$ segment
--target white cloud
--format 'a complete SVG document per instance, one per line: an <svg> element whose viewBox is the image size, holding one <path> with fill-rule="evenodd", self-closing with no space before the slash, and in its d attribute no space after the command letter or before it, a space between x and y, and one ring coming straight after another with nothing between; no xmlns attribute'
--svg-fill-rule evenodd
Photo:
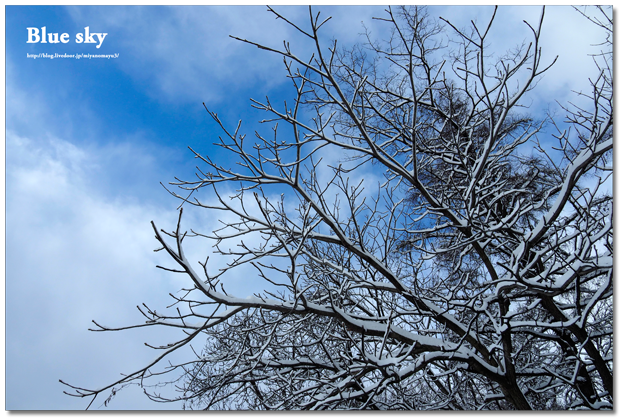
<svg viewBox="0 0 620 419"><path fill-rule="evenodd" d="M266 12L266 7L247 7L109 7L102 14L100 8L70 7L69 11L75 22L90 22L93 26L105 28L109 33L107 41L111 47L123 50L122 58L118 60L119 65L158 100L216 102L232 90L257 83L266 88L276 86L284 81L284 70L279 57L261 52L256 48L231 39L229 35L249 38L260 42L275 41L277 46L281 46L281 40L291 38L291 30L282 22L276 22L274 16ZM288 8L294 16L300 9Z"/></svg>
<svg viewBox="0 0 620 419"><path fill-rule="evenodd" d="M165 291L176 292L181 286L170 276L156 270L155 265L161 262L161 256L152 252L156 245L149 223L150 219L174 218L174 213L159 208L112 201L90 186L89 178L94 177L101 168L91 164L93 157L74 145L62 140L36 141L20 137L9 130L7 134L7 153L10 157L7 167L7 349L7 409L58 409L85 408L84 401L61 395L63 388L56 380L62 378L74 384L89 386L103 385L138 366L155 355L142 345L142 339L161 343L171 335L157 331L114 334L97 334L87 331L91 318L113 326L141 323L142 319L135 307L142 302L163 305L168 303ZM148 407L142 398L136 398L124 406L129 408Z"/></svg>
<svg viewBox="0 0 620 419"><path fill-rule="evenodd" d="M88 23L97 28L104 28L108 32L107 45L123 51L117 63L138 83L144 86L155 99L175 102L204 101L213 105L235 90L252 87L255 98L261 99L273 89L287 82L282 57L232 39L231 35L280 49L285 41L290 44L291 50L303 59L310 59L311 40L283 21L278 19L263 6L197 7L109 7L102 13L101 8L69 7L69 13L78 26ZM382 8L346 7L314 7L313 12L323 9L322 17L334 16L332 21L321 30L327 41L337 37L340 45L361 41L359 35L363 30L362 21L372 29L378 26L372 19L373 14L380 14ZM309 13L307 7L276 6L274 10L309 31Z"/></svg>

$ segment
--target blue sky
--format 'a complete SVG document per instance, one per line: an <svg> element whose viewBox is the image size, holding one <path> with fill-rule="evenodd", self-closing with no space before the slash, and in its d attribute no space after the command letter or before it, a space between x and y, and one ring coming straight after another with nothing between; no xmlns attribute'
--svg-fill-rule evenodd
<svg viewBox="0 0 620 419"><path fill-rule="evenodd" d="M142 330L102 334L87 331L92 318L114 327L142 321L135 306L144 302L157 309L170 303L168 295L187 285L182 278L156 269L154 265L167 263L165 256L151 251L156 247L149 221L170 228L176 220L178 202L160 186L178 177L190 178L195 164L187 145L223 162L229 158L212 146L220 132L201 105L203 101L230 126L243 119L246 132L270 129L254 123L263 116L249 106L249 97L261 99L268 95L274 104L291 97L280 57L228 38L230 34L275 46L288 39L293 49L307 54L309 45L281 21L277 21L262 7L90 7L6 6L6 409L84 409L89 402L64 396L58 378L83 386L105 385L156 356L142 342L165 343L177 335L165 330ZM588 45L604 40L600 33L569 7L549 7L543 32L543 52L550 62L556 54L561 57L530 96L532 113L569 99L573 90L587 90L587 76L594 76L589 53L597 52ZM345 46L359 41L363 23L379 37L384 29L370 17L381 14L383 7L322 7L323 13L334 16L326 31L326 39L337 38ZM537 23L540 7L506 7L499 10L492 47L501 52L520 43L528 34L522 19ZM451 7L431 8L432 15L445 17L461 27L474 18L484 23L492 13L492 7ZM136 387L119 394L110 407L117 409L146 409L177 408L150 402ZM27 43L27 27L44 27L49 32L68 33L71 41L65 44ZM117 59L28 58L27 54L119 54ZM86 26L92 32L108 34L100 46L73 42ZM205 214L189 212L185 225L199 225L207 231L217 223ZM281 7L277 9L296 22L307 23L308 11L306 7ZM239 278L232 286L243 290L247 279Z"/></svg>

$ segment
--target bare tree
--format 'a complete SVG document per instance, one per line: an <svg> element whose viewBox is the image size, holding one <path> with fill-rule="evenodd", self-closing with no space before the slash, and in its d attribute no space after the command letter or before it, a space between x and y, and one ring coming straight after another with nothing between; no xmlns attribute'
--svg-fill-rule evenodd
<svg viewBox="0 0 620 419"><path fill-rule="evenodd" d="M225 133L218 144L239 162L232 169L192 150L203 165L194 181L176 181L171 193L187 205L237 218L209 234L181 229L182 208L176 228L168 232L152 226L162 251L169 254L176 266L163 268L186 275L192 287L175 299L186 311L165 314L145 309L146 325L177 327L186 332L185 338L163 348L159 359L103 388L90 390L74 386L69 394L89 398L162 373L183 372L173 379L187 408L239 409L612 409L613 385L612 279L613 273L612 197L602 188L612 175L613 114L611 40L596 59L600 71L579 106L567 104L565 122L522 114L526 96L555 60L542 57L540 44L544 10L524 46L491 63L487 49L494 15L485 27L473 23L469 31L430 18L423 7L389 9L381 20L391 27L390 40L345 50L320 44L319 31L327 21L311 11L308 31L275 11L269 10L315 43L314 54L305 60L284 45L283 50L240 40L282 56L297 95L281 108L269 102L252 101L273 125L273 137L241 135L241 124L229 131L214 112L208 111ZM192 238L210 241L220 256L232 258L225 268L214 271L207 259L198 271L184 253L184 243ZM246 266L254 267L253 283L264 281L264 291L251 297L233 296L225 290L226 281ZM207 343L192 359L157 372L150 370L163 358L202 335ZM587 17L611 34L611 11L602 8ZM362 175L381 174L380 186L363 184ZM544 132L557 128L554 149L540 145L552 136ZM151 399L169 400L151 392Z"/></svg>

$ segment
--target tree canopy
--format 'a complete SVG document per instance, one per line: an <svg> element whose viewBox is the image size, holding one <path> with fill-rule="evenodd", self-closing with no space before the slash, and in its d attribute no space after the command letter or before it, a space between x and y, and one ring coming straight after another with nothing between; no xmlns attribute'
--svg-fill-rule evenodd
<svg viewBox="0 0 620 419"><path fill-rule="evenodd" d="M495 13L488 23L461 30L447 21L432 19L423 7L388 8L380 20L390 27L390 39L380 42L372 39L351 49L338 48L336 40L326 46L319 35L328 20L310 10L309 30L270 8L270 12L292 26L315 44L312 56L304 58L284 44L282 50L243 39L239 40L281 56L297 95L283 106L253 99L252 104L267 115L263 123L273 125L273 135L245 137L240 124L231 129L212 110L206 109L223 130L218 145L230 154L228 161L214 161L199 150L191 150L200 163L195 180L175 180L168 191L182 201L178 223L171 232L152 226L161 251L167 253L174 265L161 268L186 275L190 287L173 301L184 310L161 312L145 308L146 325L181 328L186 334L177 342L161 347L161 357L106 387L91 390L71 385L73 396L95 397L133 382L162 379L161 373L170 373L187 408L210 409L613 409L613 199L604 186L612 176L613 94L610 37L595 60L600 71L578 105L562 104L566 119L527 114L528 95L555 60L542 54L544 8L537 23L527 23L531 37L520 47L494 60L487 50ZM182 228L183 206L228 215L220 230L208 232ZM213 271L209 259L195 265L183 251L187 240L203 240L229 261L225 268ZM264 291L248 297L226 292L226 281L248 265L253 268L252 284L260 283ZM154 371L161 359L191 342L202 342L193 359ZM611 35L611 11L601 8L586 17ZM169 400L151 390L148 397L162 401Z"/></svg>

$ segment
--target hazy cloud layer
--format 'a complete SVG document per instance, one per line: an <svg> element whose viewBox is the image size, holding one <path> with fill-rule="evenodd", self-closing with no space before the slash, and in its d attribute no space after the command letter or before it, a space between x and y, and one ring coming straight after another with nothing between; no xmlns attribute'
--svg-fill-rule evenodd
<svg viewBox="0 0 620 419"><path fill-rule="evenodd" d="M7 360L7 409L60 409L85 407L84 402L61 396L62 386L57 382L60 377L83 385L100 385L139 365L148 354L139 340L109 334L105 336L86 331L92 318L113 325L125 325L140 320L135 306L143 300L149 300L156 304L162 301L161 289L170 289L170 278L155 270L156 258L152 251L155 245L148 221L153 218L164 218L165 212L159 209L130 204L101 195L93 179L102 168L92 164L95 158L63 140L35 141L20 137L9 131L7 135L7 154L11 157L7 166L7 254Z"/></svg>

